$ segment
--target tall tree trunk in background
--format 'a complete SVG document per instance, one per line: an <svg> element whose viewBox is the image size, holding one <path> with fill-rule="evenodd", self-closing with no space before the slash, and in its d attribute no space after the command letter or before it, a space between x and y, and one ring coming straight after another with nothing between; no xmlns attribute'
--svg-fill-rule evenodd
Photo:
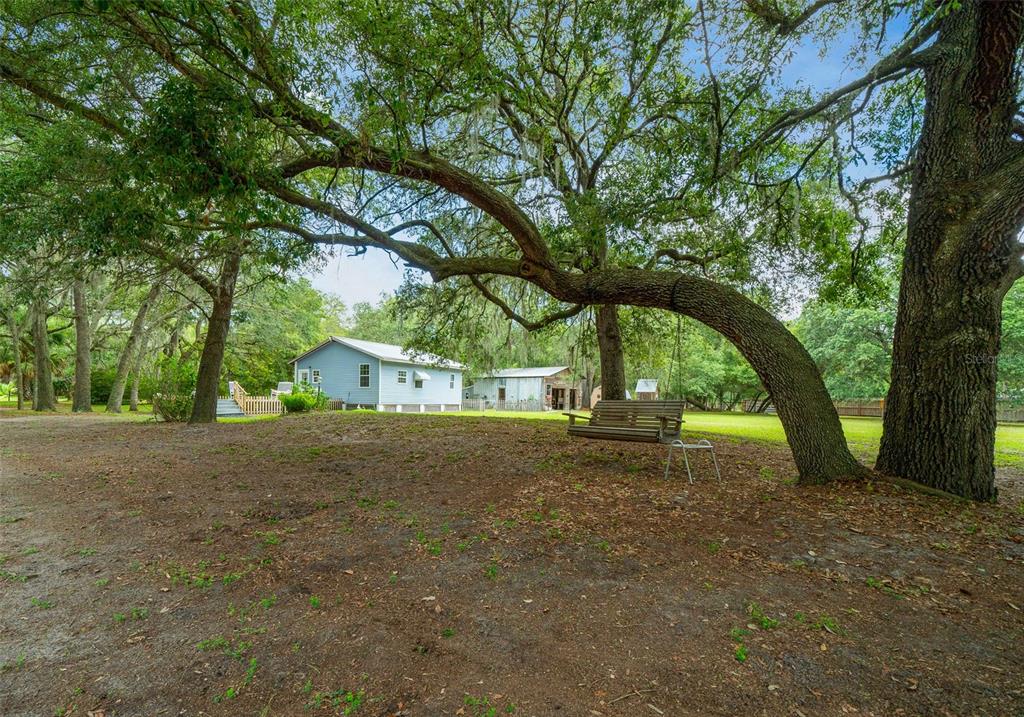
<svg viewBox="0 0 1024 717"><path fill-rule="evenodd" d="M623 400L626 396L625 376L623 348L618 316L617 306L613 304L605 304L598 307L596 322L600 356L601 392L602 399L615 400Z"/></svg>
<svg viewBox="0 0 1024 717"><path fill-rule="evenodd" d="M15 382L15 386L17 394L17 410L23 410L24 406L24 376L22 364L21 349L20 343L21 339L21 328L12 309L7 316L7 323L12 339L12 360L14 364Z"/></svg>
<svg viewBox="0 0 1024 717"><path fill-rule="evenodd" d="M129 337L120 355L105 412L112 413L120 413L128 376L132 362L139 348L145 325L146 314L159 295L162 286L158 282L154 284L141 304L133 321Z"/></svg>
<svg viewBox="0 0 1024 717"><path fill-rule="evenodd" d="M84 280L75 280L73 287L73 300L76 337L75 360L74 389L72 411L77 412L91 412L91 327L88 310Z"/></svg>
<svg viewBox="0 0 1024 717"><path fill-rule="evenodd" d="M213 304L206 330L206 335L200 360L194 405L189 423L215 422L219 387L220 374L229 330L235 290L241 263L241 250L230 252L223 262L218 282L211 293Z"/></svg>
<svg viewBox="0 0 1024 717"><path fill-rule="evenodd" d="M56 411L56 397L54 391L47 325L47 311L46 300L42 298L36 298L33 303L31 310L31 321L34 356L34 364L36 388L33 394L33 411Z"/></svg>
<svg viewBox="0 0 1024 717"><path fill-rule="evenodd" d="M994 500L994 446L996 422L996 380L1001 328L1001 304L1006 291L1022 273L1020 234L1024 221L1024 144L1013 136L1024 132L1014 124L1020 75L1015 58L1024 43L1024 1L1010 0L1003 2L967 2L944 17L934 59L925 69L925 104L924 123L915 161L889 389L877 470L976 500Z"/></svg>
<svg viewBox="0 0 1024 717"><path fill-rule="evenodd" d="M591 397L594 387L594 366L589 358L584 358L583 363L583 376L581 382L581 388L582 394L580 398L580 407L588 409L592 408L591 403Z"/></svg>
<svg viewBox="0 0 1024 717"><path fill-rule="evenodd" d="M138 412L139 408L139 395L143 362L144 357L147 349L147 340L143 338L136 353L131 372L132 378L130 390L129 405L129 411L134 412Z"/></svg>
<svg viewBox="0 0 1024 717"><path fill-rule="evenodd" d="M171 357L177 352L181 338L182 333L184 326L185 317L180 315L175 322L169 335L168 340L163 349L164 356Z"/></svg>
<svg viewBox="0 0 1024 717"><path fill-rule="evenodd" d="M173 326L168 339L162 350L165 357L170 358L177 352L180 342L185 319L184 315L179 315ZM156 385L160 385L162 373L162 361L157 361L155 368L155 381Z"/></svg>

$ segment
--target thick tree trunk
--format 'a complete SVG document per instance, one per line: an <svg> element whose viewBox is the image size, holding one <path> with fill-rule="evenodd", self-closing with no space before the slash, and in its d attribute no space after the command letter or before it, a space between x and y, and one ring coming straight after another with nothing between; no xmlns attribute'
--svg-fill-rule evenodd
<svg viewBox="0 0 1024 717"><path fill-rule="evenodd" d="M610 400L624 400L626 395L623 348L617 308L614 304L605 304L598 308L596 320L600 359L602 398Z"/></svg>
<svg viewBox="0 0 1024 717"><path fill-rule="evenodd" d="M930 262L917 259L905 263L895 336L890 390L885 405L883 437L876 466L880 472L905 478L955 494L979 500L994 499L994 446L996 422L996 386L1003 291L974 281L968 288L951 276L935 277L930 270L918 271ZM908 236L908 252L912 243Z"/></svg>
<svg viewBox="0 0 1024 717"><path fill-rule="evenodd" d="M32 305L31 314L31 320L34 356L35 383L36 387L33 393L33 411L56 411L56 400L53 383L47 326L46 300L37 298Z"/></svg>
<svg viewBox="0 0 1024 717"><path fill-rule="evenodd" d="M1016 55L1024 41L1024 1L967 2L944 18L934 62L926 67L924 123L915 161L894 344L890 389L885 407L883 434L876 468L882 472L976 500L995 499L994 462L996 383L1003 295L1021 273L1019 240L1024 218L1024 149L1012 137L1017 95Z"/></svg>
<svg viewBox="0 0 1024 717"><path fill-rule="evenodd" d="M154 283L147 295L141 304L133 321L129 336L119 358L105 412L112 413L120 413L122 406L126 384L133 360L139 348L145 326L145 321L147 313L159 295L161 288L160 283Z"/></svg>
<svg viewBox="0 0 1024 717"><path fill-rule="evenodd" d="M20 342L21 342L21 328L12 310L7 317L8 327L11 333L12 341L12 360L14 365L15 383L15 387L17 394L17 410L23 410L24 406L24 395L25 391Z"/></svg>
<svg viewBox="0 0 1024 717"><path fill-rule="evenodd" d="M229 330L236 283L240 269L241 253L232 253L224 260L211 313L206 328L206 335L200 359L194 404L189 423L206 423L215 421L221 369Z"/></svg>
<svg viewBox="0 0 1024 717"><path fill-rule="evenodd" d="M73 286L73 299L76 337L74 386L72 411L77 412L91 412L91 327L85 289L85 281L76 279Z"/></svg>

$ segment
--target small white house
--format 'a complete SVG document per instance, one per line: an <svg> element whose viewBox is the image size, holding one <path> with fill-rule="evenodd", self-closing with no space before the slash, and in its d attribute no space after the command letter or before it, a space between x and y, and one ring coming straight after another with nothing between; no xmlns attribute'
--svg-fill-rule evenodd
<svg viewBox="0 0 1024 717"><path fill-rule="evenodd" d="M347 406L370 408L383 411L413 412L432 411L458 411L461 406L463 364L433 355L412 355L399 346L345 337L333 336L292 360L295 383L306 382L319 389L330 398L343 400Z"/></svg>
<svg viewBox="0 0 1024 717"><path fill-rule="evenodd" d="M536 403L538 407L557 410L574 410L579 404L579 386L573 381L569 367L561 366L549 367L509 368L499 369L477 378L467 390L466 397L470 399L479 399L490 405L501 407L515 404Z"/></svg>
<svg viewBox="0 0 1024 717"><path fill-rule="evenodd" d="M638 379L635 388L635 392L637 400L659 400L658 379Z"/></svg>

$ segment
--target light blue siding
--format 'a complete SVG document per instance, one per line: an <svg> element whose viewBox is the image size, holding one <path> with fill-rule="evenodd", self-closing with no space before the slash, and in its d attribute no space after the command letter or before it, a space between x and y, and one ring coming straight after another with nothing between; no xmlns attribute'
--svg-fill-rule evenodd
<svg viewBox="0 0 1024 717"><path fill-rule="evenodd" d="M374 405L378 403L378 393L380 381L380 361L359 351L335 342L331 342L301 358L296 364L295 373L295 381L299 381L299 371L309 369L312 376L312 369L319 369L321 379L320 388L329 398L341 399L348 403ZM370 387L359 387L359 364L369 364Z"/></svg>
<svg viewBox="0 0 1024 717"><path fill-rule="evenodd" d="M417 406L421 404L460 404L462 391L462 371L458 369L447 369L384 361L380 366L380 403L384 405L397 404ZM415 388L415 375L416 371L429 375L431 379L423 381L422 388ZM406 371L406 384L398 383L399 371Z"/></svg>
<svg viewBox="0 0 1024 717"><path fill-rule="evenodd" d="M525 401L530 400L543 401L545 394L544 379L540 377L505 378L505 401ZM495 378L483 378L475 380L471 390L473 398L485 398L489 401L498 400L498 391L501 379Z"/></svg>
<svg viewBox="0 0 1024 717"><path fill-rule="evenodd" d="M295 363L294 380L299 381L301 372L308 371L311 384L314 371L319 371L321 391L329 397L343 400L347 403L389 407L389 411L401 404L403 411L418 411L421 405L453 407L461 405L462 383L462 370L430 367L382 360L335 340L312 351ZM361 364L369 365L369 387L359 385ZM430 375L430 380L424 380L421 388L416 388L415 371ZM406 371L406 383L398 384L398 371Z"/></svg>

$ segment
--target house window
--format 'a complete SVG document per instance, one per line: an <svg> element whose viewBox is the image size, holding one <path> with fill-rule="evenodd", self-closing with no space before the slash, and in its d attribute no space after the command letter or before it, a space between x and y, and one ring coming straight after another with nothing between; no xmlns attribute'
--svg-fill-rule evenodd
<svg viewBox="0 0 1024 717"><path fill-rule="evenodd" d="M407 384L407 370L397 370L397 384Z"/></svg>
<svg viewBox="0 0 1024 717"><path fill-rule="evenodd" d="M363 363L359 365L359 385L362 389L370 386L370 365L367 363Z"/></svg>
<svg viewBox="0 0 1024 717"><path fill-rule="evenodd" d="M455 374L450 374L450 379L449 386L450 390L455 388Z"/></svg>
<svg viewBox="0 0 1024 717"><path fill-rule="evenodd" d="M321 374L319 369L312 369L312 384L319 384L321 381Z"/></svg>
<svg viewBox="0 0 1024 717"><path fill-rule="evenodd" d="M550 396L552 392L552 388L551 384L546 384L546 396Z"/></svg>
<svg viewBox="0 0 1024 717"><path fill-rule="evenodd" d="M298 381L300 384L309 382L309 369L302 369L298 371Z"/></svg>
<svg viewBox="0 0 1024 717"><path fill-rule="evenodd" d="M498 386L502 387L506 386L506 379L504 378L499 378L498 381Z"/></svg>
<svg viewBox="0 0 1024 717"><path fill-rule="evenodd" d="M414 387L418 389L424 388L423 387L423 380L421 379L415 379L414 382Z"/></svg>

